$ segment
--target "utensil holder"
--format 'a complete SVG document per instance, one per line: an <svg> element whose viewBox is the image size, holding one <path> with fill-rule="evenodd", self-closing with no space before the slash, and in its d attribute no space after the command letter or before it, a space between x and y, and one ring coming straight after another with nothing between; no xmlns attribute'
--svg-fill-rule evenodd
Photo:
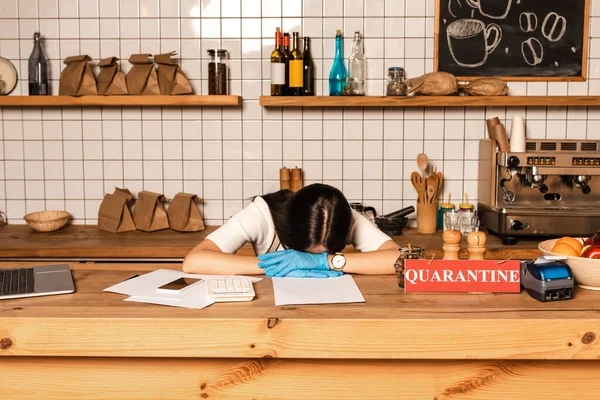
<svg viewBox="0 0 600 400"><path fill-rule="evenodd" d="M420 234L431 234L435 233L437 228L436 224L437 210L437 203L417 203L417 232Z"/></svg>

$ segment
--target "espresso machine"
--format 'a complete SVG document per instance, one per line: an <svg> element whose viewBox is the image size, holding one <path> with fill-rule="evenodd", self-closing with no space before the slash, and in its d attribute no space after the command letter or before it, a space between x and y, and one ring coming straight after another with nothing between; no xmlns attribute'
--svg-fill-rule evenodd
<svg viewBox="0 0 600 400"><path fill-rule="evenodd" d="M519 236L588 236L600 229L600 141L582 140L527 140L525 153L517 153L497 151L495 141L490 139L482 139L479 144L478 199L478 210L481 226L502 237L503 244L507 245L516 244Z"/></svg>

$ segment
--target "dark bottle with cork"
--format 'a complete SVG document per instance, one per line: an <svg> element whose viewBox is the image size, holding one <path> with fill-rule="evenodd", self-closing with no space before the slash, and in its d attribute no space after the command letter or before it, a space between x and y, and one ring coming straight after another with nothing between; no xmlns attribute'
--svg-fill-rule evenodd
<svg viewBox="0 0 600 400"><path fill-rule="evenodd" d="M303 95L308 96L315 96L315 69L313 60L310 49L310 37L304 37L304 43L303 66Z"/></svg>
<svg viewBox="0 0 600 400"><path fill-rule="evenodd" d="M48 85L47 64L47 58L41 46L41 37L39 32L34 32L34 47L29 59L28 71L29 75L29 95L49 95Z"/></svg>

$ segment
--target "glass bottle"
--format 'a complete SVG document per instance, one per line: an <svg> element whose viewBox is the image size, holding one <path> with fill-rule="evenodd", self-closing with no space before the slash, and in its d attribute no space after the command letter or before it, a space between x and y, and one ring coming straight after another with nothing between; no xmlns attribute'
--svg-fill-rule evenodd
<svg viewBox="0 0 600 400"><path fill-rule="evenodd" d="M341 96L344 88L345 82L348 76L348 74L344 64L343 55L343 40L341 30L336 30L336 47L334 60L329 76L329 92L330 96Z"/></svg>
<svg viewBox="0 0 600 400"><path fill-rule="evenodd" d="M281 32L279 27L277 27L275 37L275 48L271 54L270 61L271 87L270 86L271 96L279 96L284 95L285 83L285 58L282 51L280 50L281 44Z"/></svg>
<svg viewBox="0 0 600 400"><path fill-rule="evenodd" d="M303 95L310 96L315 96L315 71L314 64L310 50L310 37L304 37L303 67Z"/></svg>
<svg viewBox="0 0 600 400"><path fill-rule="evenodd" d="M294 46L290 54L289 61L289 95L296 96L301 96L303 93L303 56L302 52L299 47L299 37L298 32L293 32L293 42Z"/></svg>
<svg viewBox="0 0 600 400"><path fill-rule="evenodd" d="M365 95L366 67L366 59L364 55L362 38L359 31L355 31L353 42L351 55L349 56L348 63L348 69L349 81L352 87L352 95Z"/></svg>
<svg viewBox="0 0 600 400"><path fill-rule="evenodd" d="M403 67L390 67L388 70L387 88L386 95L389 96L405 96L407 93L407 85L405 79L405 73Z"/></svg>
<svg viewBox="0 0 600 400"><path fill-rule="evenodd" d="M283 55L285 58L285 78L284 95L289 95L289 66L290 48L289 50L290 42L289 33L284 33L283 38L283 47L282 51Z"/></svg>
<svg viewBox="0 0 600 400"><path fill-rule="evenodd" d="M228 71L227 58L228 54L227 50L221 49L210 49L206 51L210 58L208 66L209 77L208 81L209 91L209 95L228 95L228 76L227 78Z"/></svg>
<svg viewBox="0 0 600 400"><path fill-rule="evenodd" d="M405 261L409 259L424 259L424 248L415 246L412 246L409 242L406 247L399 248L400 254L396 261L394 265L394 269L396 273L398 284L400 288L404 289L405 285Z"/></svg>
<svg viewBox="0 0 600 400"><path fill-rule="evenodd" d="M48 95L49 93L48 87L47 64L47 58L41 46L41 38L39 32L34 32L34 47L29 59L28 71L29 75L29 95Z"/></svg>

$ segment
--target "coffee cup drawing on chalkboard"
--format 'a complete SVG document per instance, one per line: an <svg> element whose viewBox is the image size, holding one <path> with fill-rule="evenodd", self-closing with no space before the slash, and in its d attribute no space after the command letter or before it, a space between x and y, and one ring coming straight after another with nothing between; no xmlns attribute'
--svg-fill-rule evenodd
<svg viewBox="0 0 600 400"><path fill-rule="evenodd" d="M478 9L483 16L494 19L505 19L510 11L512 2L512 0L466 0L469 5L474 8Z"/></svg>
<svg viewBox="0 0 600 400"><path fill-rule="evenodd" d="M500 42L502 37L502 30L498 25L494 24L485 25L482 21L474 19L462 19L453 22L448 26L447 31L448 48L455 62L462 67L473 68L481 66L487 61L488 55L492 53ZM492 43L488 42L493 31L495 34Z"/></svg>

